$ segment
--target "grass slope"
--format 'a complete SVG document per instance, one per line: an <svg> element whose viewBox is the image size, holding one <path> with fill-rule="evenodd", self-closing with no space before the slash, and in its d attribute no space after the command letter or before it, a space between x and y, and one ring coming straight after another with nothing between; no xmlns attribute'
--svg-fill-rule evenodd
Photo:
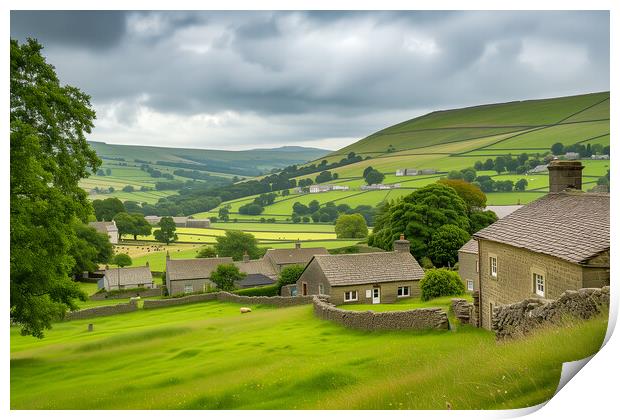
<svg viewBox="0 0 620 420"><path fill-rule="evenodd" d="M17 327L10 330L11 366L11 409L372 409L445 409L448 402L455 409L517 408L538 404L552 397L560 377L561 363L586 357L599 349L606 331L606 318L601 317L566 328L553 328L521 340L498 343L489 331L463 326L455 332L364 332L348 330L329 322L315 319L310 305L279 309L253 306L251 314L239 315L239 305L216 302L210 302L57 324L42 340L20 336ZM94 332L86 332L86 323L94 322Z"/></svg>

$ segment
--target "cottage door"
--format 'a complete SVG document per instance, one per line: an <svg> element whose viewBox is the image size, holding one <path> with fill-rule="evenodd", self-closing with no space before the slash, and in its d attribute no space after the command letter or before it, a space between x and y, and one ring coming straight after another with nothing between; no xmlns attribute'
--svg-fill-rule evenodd
<svg viewBox="0 0 620 420"><path fill-rule="evenodd" d="M372 301L373 304L379 304L380 302L380 288L373 288Z"/></svg>

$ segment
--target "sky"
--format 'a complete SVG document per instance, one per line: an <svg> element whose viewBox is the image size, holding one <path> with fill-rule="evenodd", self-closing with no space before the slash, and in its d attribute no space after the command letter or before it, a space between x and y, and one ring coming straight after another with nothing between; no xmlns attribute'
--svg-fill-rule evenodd
<svg viewBox="0 0 620 420"><path fill-rule="evenodd" d="M39 39L48 62L54 65L62 83L77 86L89 95L98 116L90 139L109 143L236 150L285 146L306 146L335 150L386 127L436 110L507 101L552 97L610 90L609 12L555 11L298 12L240 11L227 12L115 11L11 11L11 37L22 42L28 37Z"/></svg>

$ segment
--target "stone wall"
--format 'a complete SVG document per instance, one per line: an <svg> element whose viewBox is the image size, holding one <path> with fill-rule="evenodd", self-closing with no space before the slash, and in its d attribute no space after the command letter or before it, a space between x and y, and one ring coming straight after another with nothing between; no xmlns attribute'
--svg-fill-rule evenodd
<svg viewBox="0 0 620 420"><path fill-rule="evenodd" d="M584 288L576 291L572 290L566 291L556 300L548 300L537 298L530 298L514 304L494 308L492 320L492 329L495 333L497 338L506 338L518 336L525 334L532 330L541 326L560 322L564 316L570 316L580 319L587 319L608 309L610 300L610 290L608 286L601 288Z"/></svg>
<svg viewBox="0 0 620 420"><path fill-rule="evenodd" d="M113 293L107 292L98 292L90 296L89 299L99 301L109 299L121 299L140 296L141 298L147 297L160 296L162 293L162 289L158 287L153 288L141 290L138 291L134 290L133 291L129 290L122 292L117 292Z"/></svg>
<svg viewBox="0 0 620 420"><path fill-rule="evenodd" d="M448 317L445 311L439 308L425 308L402 311L381 312L365 311L354 311L341 309L321 298L314 296L312 301L315 315L321 319L335 322L345 327L350 328L364 330L421 330L432 329L445 330L449 329L449 324Z"/></svg>
<svg viewBox="0 0 620 420"><path fill-rule="evenodd" d="M451 306L453 312L461 324L469 324L474 326L478 326L478 318L479 296L479 292L475 291L472 296L473 298L473 302L470 302L465 299L457 298L452 299Z"/></svg>
<svg viewBox="0 0 620 420"><path fill-rule="evenodd" d="M179 305L193 303L216 300L224 302L230 302L248 305L272 305L278 307L285 307L298 305L311 304L313 296L297 296L293 297L271 296L239 296L225 291L211 293L191 295L175 298L156 300L145 300L142 308L149 309Z"/></svg>
<svg viewBox="0 0 620 420"><path fill-rule="evenodd" d="M114 315L136 311L138 309L137 302L133 301L133 302L114 305L96 307L74 311L65 313L64 320L68 321L96 317Z"/></svg>
<svg viewBox="0 0 620 420"><path fill-rule="evenodd" d="M281 287L281 291L280 295L283 297L291 297L292 295L293 289L297 294L297 285L295 284L288 284L290 285L285 285Z"/></svg>

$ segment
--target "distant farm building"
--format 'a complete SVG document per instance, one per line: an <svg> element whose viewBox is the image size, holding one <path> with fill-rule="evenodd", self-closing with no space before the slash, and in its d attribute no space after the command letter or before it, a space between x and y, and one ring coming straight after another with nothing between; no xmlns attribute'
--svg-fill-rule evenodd
<svg viewBox="0 0 620 420"><path fill-rule="evenodd" d="M580 154L576 152L567 152L566 154L565 152L564 158L568 160L575 160L580 159Z"/></svg>
<svg viewBox="0 0 620 420"><path fill-rule="evenodd" d="M435 169L423 169L418 172L419 175L429 175L436 174L438 171Z"/></svg>
<svg viewBox="0 0 620 420"><path fill-rule="evenodd" d="M115 221L105 222L89 222L89 226L94 228L97 232L108 235L110 243L114 244L118 244L119 237L118 232L117 226Z"/></svg>
<svg viewBox="0 0 620 420"><path fill-rule="evenodd" d="M419 171L416 169L397 169L395 173L396 176L414 176L418 175Z"/></svg>
<svg viewBox="0 0 620 420"><path fill-rule="evenodd" d="M113 268L106 268L104 275L98 282L98 288L108 291L113 290L117 290L141 288L155 288L151 272L147 262L147 266L135 267Z"/></svg>
<svg viewBox="0 0 620 420"><path fill-rule="evenodd" d="M591 158L593 160L608 160L610 159L610 155L592 155Z"/></svg>
<svg viewBox="0 0 620 420"><path fill-rule="evenodd" d="M548 169L548 165L546 164L542 164L536 166L527 172L530 173L539 173L546 172Z"/></svg>
<svg viewBox="0 0 620 420"><path fill-rule="evenodd" d="M319 193L337 190L341 190L344 191L349 190L349 186L333 185L313 185L309 187L309 192L312 193Z"/></svg>
<svg viewBox="0 0 620 420"><path fill-rule="evenodd" d="M396 189L401 187L401 183L397 183L395 184L379 184L363 185L359 188L362 190L383 190Z"/></svg>

